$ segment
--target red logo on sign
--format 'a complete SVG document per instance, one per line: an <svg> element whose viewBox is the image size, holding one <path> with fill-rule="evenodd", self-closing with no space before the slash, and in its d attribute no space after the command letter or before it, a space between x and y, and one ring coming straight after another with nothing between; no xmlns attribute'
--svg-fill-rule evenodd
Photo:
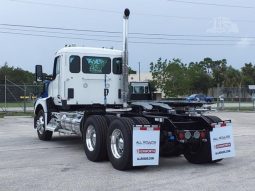
<svg viewBox="0 0 255 191"><path fill-rule="evenodd" d="M220 144L216 145L216 149L228 147L232 146L231 145L231 143L223 143L225 144Z"/></svg>
<svg viewBox="0 0 255 191"><path fill-rule="evenodd" d="M138 148L137 153L141 154L145 154L156 153L156 149L139 149Z"/></svg>

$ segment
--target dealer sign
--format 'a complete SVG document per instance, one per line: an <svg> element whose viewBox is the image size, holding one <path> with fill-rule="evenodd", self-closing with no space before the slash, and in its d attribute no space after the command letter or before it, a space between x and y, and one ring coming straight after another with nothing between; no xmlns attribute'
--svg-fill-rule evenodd
<svg viewBox="0 0 255 191"><path fill-rule="evenodd" d="M225 158L234 157L235 155L235 150L233 136L232 127L232 123L229 121L225 121L227 122L220 122L216 124L215 125L212 132L210 132L211 148L212 161L213 160L221 159Z"/></svg>
<svg viewBox="0 0 255 191"><path fill-rule="evenodd" d="M133 128L133 166L141 166L158 165L159 163L159 143L160 127L157 125L135 125Z"/></svg>

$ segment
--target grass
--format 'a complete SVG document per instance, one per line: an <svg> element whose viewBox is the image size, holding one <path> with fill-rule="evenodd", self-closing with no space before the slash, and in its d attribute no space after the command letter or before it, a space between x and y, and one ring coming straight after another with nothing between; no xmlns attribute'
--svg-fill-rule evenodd
<svg viewBox="0 0 255 191"><path fill-rule="evenodd" d="M2 118L6 116L28 116L33 117L34 116L33 112L24 112L26 113L22 112L9 112L3 113L5 112L0 112L0 118Z"/></svg>
<svg viewBox="0 0 255 191"><path fill-rule="evenodd" d="M9 107L24 107L24 102L10 102L6 103L6 106ZM33 107L34 106L34 102L32 101L30 102L26 102L26 107ZM0 107L4 108L5 107L5 103L0 103Z"/></svg>
<svg viewBox="0 0 255 191"><path fill-rule="evenodd" d="M241 111L239 112L244 111L255 111L253 108L254 107L240 107L240 109L239 111L239 107L223 107L225 108L221 111L238 111L236 112Z"/></svg>

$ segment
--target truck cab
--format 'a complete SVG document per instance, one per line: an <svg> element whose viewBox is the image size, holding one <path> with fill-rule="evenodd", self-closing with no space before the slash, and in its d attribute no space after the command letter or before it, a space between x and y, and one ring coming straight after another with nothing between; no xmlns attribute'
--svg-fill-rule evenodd
<svg viewBox="0 0 255 191"><path fill-rule="evenodd" d="M134 101L137 100L152 100L152 91L151 93L150 83L148 82L130 82L129 89L130 100Z"/></svg>
<svg viewBox="0 0 255 191"><path fill-rule="evenodd" d="M48 86L48 96L51 97L55 105L59 107L70 106L87 106L97 104L112 106L121 106L122 102L121 96L122 86L122 57L123 52L119 50L107 49L103 48L73 47L65 47L58 51L55 56L52 78Z"/></svg>

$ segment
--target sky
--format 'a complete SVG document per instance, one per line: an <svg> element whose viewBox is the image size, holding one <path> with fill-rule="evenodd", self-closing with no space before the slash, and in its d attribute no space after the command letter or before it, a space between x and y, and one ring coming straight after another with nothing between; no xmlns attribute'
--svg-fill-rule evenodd
<svg viewBox="0 0 255 191"><path fill-rule="evenodd" d="M7 62L9 66L18 67L33 72L35 65L39 64L43 65L44 71L50 74L52 71L55 52L68 44L74 44L78 46L99 47L113 47L117 49L122 49L122 40L123 12L125 8L129 8L131 12L129 20L129 64L133 69L138 70L138 63L140 62L142 72L148 72L150 62L156 62L158 58L167 59L180 58L185 64L194 61L199 61L206 57L214 59L228 59L228 64L238 69L248 62L255 63L254 49L255 45L255 24L255 1L243 0L209 0L205 1L199 0L120 0L69 0L0 0L0 66Z"/></svg>

